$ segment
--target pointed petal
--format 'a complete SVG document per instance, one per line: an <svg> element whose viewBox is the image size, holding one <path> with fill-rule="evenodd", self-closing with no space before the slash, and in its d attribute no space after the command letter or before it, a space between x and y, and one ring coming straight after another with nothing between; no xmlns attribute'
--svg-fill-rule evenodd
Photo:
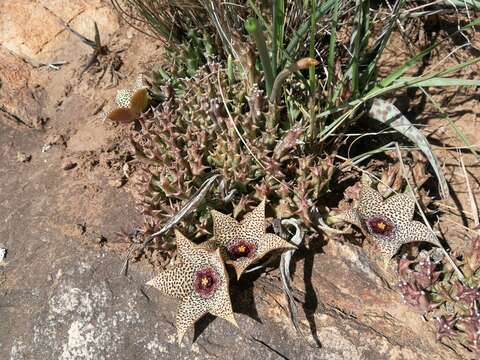
<svg viewBox="0 0 480 360"><path fill-rule="evenodd" d="M222 288L217 290L216 294L214 296L214 301L211 306L207 310L213 315L222 318L226 320L238 328L238 325L234 317L232 306L230 298L228 291L228 284L224 288L222 285Z"/></svg>
<svg viewBox="0 0 480 360"><path fill-rule="evenodd" d="M187 330L199 319L208 312L204 303L201 298L200 298L194 294L192 294L183 299L179 304L177 308L176 322L177 334L178 343L180 344Z"/></svg>
<svg viewBox="0 0 480 360"><path fill-rule="evenodd" d="M256 257L258 260L266 254L271 251L279 249L288 250L294 250L298 248L294 245L289 243L280 237L274 234L267 233L259 243L258 255Z"/></svg>
<svg viewBox="0 0 480 360"><path fill-rule="evenodd" d="M227 260L226 263L233 266L236 274L237 280L239 280L244 271L253 263L257 260L256 256L255 258L248 259L250 258L243 258L235 260Z"/></svg>
<svg viewBox="0 0 480 360"><path fill-rule="evenodd" d="M357 209L348 209L340 214L341 219L345 222L356 225L356 226L361 227L362 227L361 221L358 213Z"/></svg>
<svg viewBox="0 0 480 360"><path fill-rule="evenodd" d="M121 107L113 110L107 113L106 118L107 118L113 121L123 123L127 123L131 122L135 120L135 116L131 111L130 109Z"/></svg>
<svg viewBox="0 0 480 360"><path fill-rule="evenodd" d="M239 225L237 221L231 217L212 209L211 213L213 221L214 233L214 237L217 242L218 243L225 246L231 241L235 239L238 235L239 231Z"/></svg>
<svg viewBox="0 0 480 360"><path fill-rule="evenodd" d="M439 242L435 235L428 229L426 225L418 221L411 221L404 226L399 227L398 240L400 244L404 244L412 242L427 242L437 246L439 246Z"/></svg>
<svg viewBox="0 0 480 360"><path fill-rule="evenodd" d="M154 287L159 290L162 294L167 296L172 297L179 299L187 295L193 289L193 285L186 280L193 277L193 272L187 269L182 266L178 266L173 268L163 271L154 278L146 283L146 285Z"/></svg>
<svg viewBox="0 0 480 360"><path fill-rule="evenodd" d="M134 86L134 90L144 89L148 88L147 87L144 81L144 77L143 74L139 74L135 80Z"/></svg>
<svg viewBox="0 0 480 360"><path fill-rule="evenodd" d="M137 117L147 108L148 104L148 93L147 89L143 88L145 89L140 89L134 92L131 98L130 103L130 109Z"/></svg>
<svg viewBox="0 0 480 360"><path fill-rule="evenodd" d="M215 250L220 246L216 239L214 238L212 238L199 244L199 247L203 248L210 251Z"/></svg>
<svg viewBox="0 0 480 360"><path fill-rule="evenodd" d="M415 201L411 193L404 193L400 194L397 194L387 199L384 203L381 212L383 214L396 222L410 222L414 216L415 206Z"/></svg>
<svg viewBox="0 0 480 360"><path fill-rule="evenodd" d="M223 262L221 251L220 249L215 249L215 256L221 264L222 268L222 272L221 277L223 281L220 287L217 291L214 296L214 301L212 305L207 309L211 314L224 319L228 321L237 327L238 326L233 315L233 311L230 298L229 291L229 279L227 271L224 263Z"/></svg>
<svg viewBox="0 0 480 360"><path fill-rule="evenodd" d="M373 189L369 186L363 185L360 192L360 198L358 206L358 210L361 216L365 217L369 217L379 212L383 205L383 198L381 194L377 191Z"/></svg>
<svg viewBox="0 0 480 360"><path fill-rule="evenodd" d="M192 253L196 245L193 243L187 238L179 231L175 229L175 233L176 239L177 249L182 260L183 262L183 260L192 256Z"/></svg>
<svg viewBox="0 0 480 360"><path fill-rule="evenodd" d="M244 218L241 222L242 233L245 235L247 240L257 239L265 233L265 227L266 229L265 220L265 200L263 200L254 210L247 214L246 214Z"/></svg>

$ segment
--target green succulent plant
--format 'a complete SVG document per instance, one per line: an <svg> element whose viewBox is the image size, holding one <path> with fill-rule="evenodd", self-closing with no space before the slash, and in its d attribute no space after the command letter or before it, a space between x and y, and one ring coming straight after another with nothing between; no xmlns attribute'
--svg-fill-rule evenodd
<svg viewBox="0 0 480 360"><path fill-rule="evenodd" d="M298 216L308 229L312 225L309 214L314 199L318 199L328 188L328 184L334 173L333 161L331 156L320 157L317 149L305 146L305 129L299 121L293 125L276 123L277 114L263 91L254 86L249 90L242 82L229 83L226 69L212 62L209 67L200 69L192 78L177 79L177 89L188 89L188 91L177 90L170 84L161 85L165 98L151 114L143 117L140 121L143 129L132 138L137 157L143 160L150 175L142 206L145 214L161 218L172 214L171 205L191 198L202 183L211 173L220 173L229 191L234 193L231 209L235 216L250 209L251 202L269 197L275 217L280 218ZM204 213L200 207L195 214L201 230L196 232L197 237L204 232L200 224L206 223L202 217ZM212 199L208 206L222 210L230 205ZM218 188L212 192L219 192Z"/></svg>

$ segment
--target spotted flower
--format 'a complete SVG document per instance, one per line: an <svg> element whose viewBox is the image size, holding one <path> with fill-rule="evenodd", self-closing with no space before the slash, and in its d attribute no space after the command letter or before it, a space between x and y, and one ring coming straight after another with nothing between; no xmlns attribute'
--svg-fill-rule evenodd
<svg viewBox="0 0 480 360"><path fill-rule="evenodd" d="M412 220L415 208L415 202L410 194L398 194L384 200L381 194L364 183L361 189L358 205L342 214L342 219L355 225L361 228L365 234L373 240L388 260L395 255L403 244L414 242L427 242L438 246L439 244L436 237L423 223Z"/></svg>
<svg viewBox="0 0 480 360"><path fill-rule="evenodd" d="M233 314L232 307L228 291L228 276L219 250L209 250L194 244L176 230L177 247L181 263L159 274L146 284L156 288L165 295L179 299L179 304L177 308L176 324L178 341L180 342L188 328L196 322L199 318L208 313L222 318L237 326Z"/></svg>
<svg viewBox="0 0 480 360"><path fill-rule="evenodd" d="M259 206L245 216L242 221L238 222L231 217L214 210L212 214L214 230L214 238L201 245L207 248L220 248L226 260L226 262L234 266L238 279L248 266L259 260L268 253L277 249L292 249L296 248L275 234L266 233L265 208L265 201L262 201Z"/></svg>
<svg viewBox="0 0 480 360"><path fill-rule="evenodd" d="M106 118L116 122L128 123L133 121L138 118L141 113L147 108L149 101L147 88L143 83L141 75L137 80L133 89L122 89L117 91L117 94L115 99L116 107L106 113Z"/></svg>

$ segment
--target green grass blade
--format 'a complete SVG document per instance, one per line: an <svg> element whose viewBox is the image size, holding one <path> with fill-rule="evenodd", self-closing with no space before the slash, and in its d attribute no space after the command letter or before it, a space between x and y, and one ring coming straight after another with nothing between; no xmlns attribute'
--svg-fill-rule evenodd
<svg viewBox="0 0 480 360"><path fill-rule="evenodd" d="M272 92L273 84L274 80L273 73L271 66L270 57L267 49L265 40L262 29L260 27L256 18L250 17L245 20L245 28L253 37L258 50L263 69L265 80L265 85L268 96L270 96Z"/></svg>
<svg viewBox="0 0 480 360"><path fill-rule="evenodd" d="M425 49L410 59L400 66L396 68L393 72L379 82L371 91L377 91L390 85L396 80L403 75L406 71L412 67L419 61L424 57L430 53L438 44L434 44Z"/></svg>
<svg viewBox="0 0 480 360"><path fill-rule="evenodd" d="M287 55L294 58L295 56L295 52L300 42L304 39L310 28L310 18L301 25L293 35L287 47L286 46L286 51ZM321 16L325 14L332 9L335 4L337 0L327 0L318 7L316 12L312 15L316 21Z"/></svg>
<svg viewBox="0 0 480 360"><path fill-rule="evenodd" d="M338 21L338 15L341 2L340 0L336 0L332 16L331 27L331 31L327 64L327 92L331 98L333 91L333 83L335 67L336 42L336 36Z"/></svg>
<svg viewBox="0 0 480 360"><path fill-rule="evenodd" d="M384 27L379 38L375 42L371 51L375 53L373 60L368 64L367 73L367 77L366 81L367 83L373 80L377 69L377 65L380 58L383 52L386 47L388 42L397 22L400 15L400 11L405 3L405 0L397 0L393 7L392 15L387 23Z"/></svg>
<svg viewBox="0 0 480 360"><path fill-rule="evenodd" d="M277 61L279 57L279 47L283 49L283 34L285 11L285 5L284 0L273 0L273 9L272 13L273 18L272 37L272 67L273 75L276 76L278 71L277 66Z"/></svg>

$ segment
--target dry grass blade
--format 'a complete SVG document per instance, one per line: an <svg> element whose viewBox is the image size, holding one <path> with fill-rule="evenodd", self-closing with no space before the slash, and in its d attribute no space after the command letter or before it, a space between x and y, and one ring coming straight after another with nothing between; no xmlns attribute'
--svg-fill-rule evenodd
<svg viewBox="0 0 480 360"><path fill-rule="evenodd" d="M460 158L460 162L465 179L467 188L467 191L469 196L469 200L473 217L475 228L480 228L480 224L478 210L477 203L470 184L469 177L464 164L463 157L459 151Z"/></svg>
<svg viewBox="0 0 480 360"><path fill-rule="evenodd" d="M297 310L294 299L293 292L291 285L290 264L292 256L295 250L288 250L281 255L280 268L281 278L283 286L283 290L286 296L287 301L289 309L290 315L291 320L296 330L300 333L300 329L297 316ZM294 219L286 219L282 221L282 225L290 225L295 227L295 233L291 239L290 242L299 247L303 239L303 235L301 230L296 220Z"/></svg>
<svg viewBox="0 0 480 360"><path fill-rule="evenodd" d="M402 168L403 176L406 181L409 190L414 198L416 206L422 218L424 223L430 231L437 239L438 245L451 265L458 276L459 280L463 282L465 278L463 273L458 267L454 261L442 245L438 239L426 217L416 196L414 189L410 183L407 176L406 177L407 172L400 149L397 142L396 147L397 155L399 159Z"/></svg>
<svg viewBox="0 0 480 360"><path fill-rule="evenodd" d="M204 183L200 187L195 194L182 208L175 216L171 217L169 221L158 231L152 234L146 238L140 248L143 249L155 238L166 233L186 216L196 209L200 203L204 198L210 189L214 182L221 175L216 174L204 181ZM125 274L128 264L131 255L136 248L134 245L127 254L121 271L122 274Z"/></svg>
<svg viewBox="0 0 480 360"><path fill-rule="evenodd" d="M379 98L375 98L369 112L369 116L395 129L418 146L428 159L437 177L439 184L439 192L442 198L445 199L449 197L449 191L447 182L443 173L438 159L435 154L434 154L428 141L422 133L422 132L415 128L415 126L392 104Z"/></svg>

